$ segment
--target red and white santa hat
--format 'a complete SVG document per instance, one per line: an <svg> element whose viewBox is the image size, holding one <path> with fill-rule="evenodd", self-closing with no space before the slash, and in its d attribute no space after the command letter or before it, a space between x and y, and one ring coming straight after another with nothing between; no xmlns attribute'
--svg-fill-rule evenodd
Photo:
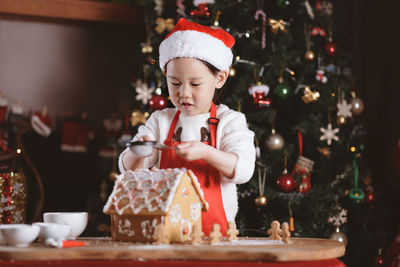
<svg viewBox="0 0 400 267"><path fill-rule="evenodd" d="M165 65L171 60L175 58L194 58L203 60L209 63L218 69L228 71L233 59L233 55L231 49L235 42L234 37L222 29L216 29L188 21L182 17L177 23L173 29L160 44L159 51L160 56L159 59L160 66L163 71L165 70Z"/></svg>

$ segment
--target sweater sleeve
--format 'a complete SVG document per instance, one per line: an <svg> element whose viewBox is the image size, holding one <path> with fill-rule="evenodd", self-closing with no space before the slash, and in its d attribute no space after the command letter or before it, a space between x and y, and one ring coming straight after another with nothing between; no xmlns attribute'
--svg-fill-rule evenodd
<svg viewBox="0 0 400 267"><path fill-rule="evenodd" d="M232 179L223 177L223 181L238 184L245 183L249 181L253 174L255 166L255 157L254 132L248 129L244 114L230 110L221 117L220 123L218 126L223 131L218 133L221 134L220 143L220 150L227 152L236 154L238 159L236 164L234 177Z"/></svg>
<svg viewBox="0 0 400 267"><path fill-rule="evenodd" d="M145 124L139 127L138 132L133 138L132 140L135 141L140 137L146 135L148 136L152 139L150 140L154 140L158 141L159 139L159 120L160 112L156 111L148 118ZM152 156L146 157L144 164L144 168L150 168L155 165L158 159L158 153L154 153L156 154L152 154ZM119 168L121 173L124 173L126 170L122 162L122 156L126 153L131 153L127 147L121 154L120 154L118 162Z"/></svg>

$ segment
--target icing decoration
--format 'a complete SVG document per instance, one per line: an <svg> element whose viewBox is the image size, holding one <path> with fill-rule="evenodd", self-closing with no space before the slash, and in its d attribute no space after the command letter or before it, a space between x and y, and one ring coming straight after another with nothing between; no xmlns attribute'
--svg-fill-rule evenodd
<svg viewBox="0 0 400 267"><path fill-rule="evenodd" d="M127 219L126 218L123 224L122 220L119 220L118 225L118 232L122 234L124 234L130 237L135 235L134 231L131 228L131 222Z"/></svg>
<svg viewBox="0 0 400 267"><path fill-rule="evenodd" d="M171 210L170 217L170 222L175 224L178 223L182 216L182 214L181 209L179 204L177 204L173 206Z"/></svg>
<svg viewBox="0 0 400 267"><path fill-rule="evenodd" d="M118 176L115 182L113 191L103 209L105 213L114 209L118 215L126 215L144 213L161 212L166 214L169 209L181 180L187 169L176 169L160 170L158 169L151 171L147 169L141 169L134 171L128 171ZM204 198L204 194L195 175L189 169L188 174L203 204L204 211L208 209L208 204Z"/></svg>
<svg viewBox="0 0 400 267"><path fill-rule="evenodd" d="M198 220L201 214L201 207L200 203L192 203L190 207L190 213L191 217L194 221Z"/></svg>
<svg viewBox="0 0 400 267"><path fill-rule="evenodd" d="M146 220L141 222L141 228L142 234L145 238L150 239L151 239L153 234L154 234L156 226L157 226L157 219L153 219L151 223L150 224L150 220Z"/></svg>

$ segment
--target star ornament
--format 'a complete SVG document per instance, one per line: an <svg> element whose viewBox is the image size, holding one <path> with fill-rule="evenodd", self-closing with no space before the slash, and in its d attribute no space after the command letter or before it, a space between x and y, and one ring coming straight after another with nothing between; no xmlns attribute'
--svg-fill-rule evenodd
<svg viewBox="0 0 400 267"><path fill-rule="evenodd" d="M321 141L326 140L328 145L330 146L332 142L332 140L338 141L339 139L337 135L335 135L339 132L339 128L332 129L332 124L330 123L328 123L327 128L322 128L321 126L320 131L323 133L321 137L320 138Z"/></svg>
<svg viewBox="0 0 400 267"><path fill-rule="evenodd" d="M343 100L339 102L338 101L337 106L338 109L337 116L352 117L351 108L352 110L352 105L347 103L347 101L345 100Z"/></svg>

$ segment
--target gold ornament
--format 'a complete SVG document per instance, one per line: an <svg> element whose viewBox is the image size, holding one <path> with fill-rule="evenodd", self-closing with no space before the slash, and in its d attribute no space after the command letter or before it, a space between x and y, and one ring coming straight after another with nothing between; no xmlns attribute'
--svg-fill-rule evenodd
<svg viewBox="0 0 400 267"><path fill-rule="evenodd" d="M142 113L141 111L137 110L136 110L132 112L131 117L131 126L133 127L137 125L139 123L145 123L147 118L149 115L149 113L148 112Z"/></svg>
<svg viewBox="0 0 400 267"><path fill-rule="evenodd" d="M268 202L267 198L264 196L258 196L255 200L255 204L258 206L266 206Z"/></svg>
<svg viewBox="0 0 400 267"><path fill-rule="evenodd" d="M338 125L342 125L346 124L347 120L346 121L346 117L341 115L342 116L338 116L337 119L337 123Z"/></svg>
<svg viewBox="0 0 400 267"><path fill-rule="evenodd" d="M315 56L315 53L311 50L307 50L309 51L306 51L305 55L305 59L309 61L310 61L314 60Z"/></svg>
<svg viewBox="0 0 400 267"><path fill-rule="evenodd" d="M308 86L307 85L304 89L304 96L303 94L302 98L305 103L308 103L316 101L320 96L319 92L317 91L311 91L310 87Z"/></svg>
<svg viewBox="0 0 400 267"><path fill-rule="evenodd" d="M26 188L26 179L25 175L21 172L11 172L9 173L2 173L0 176L0 197L2 200L0 203L0 210L3 210L0 213L0 223L14 223L12 224L21 223L25 223L26 219L26 205L27 201ZM3 191L6 183L9 187L10 192Z"/></svg>
<svg viewBox="0 0 400 267"><path fill-rule="evenodd" d="M143 45L141 51L143 52L141 53L148 54L152 53L153 49L151 45L148 43L147 43Z"/></svg>
<svg viewBox="0 0 400 267"><path fill-rule="evenodd" d="M328 147L319 147L317 148L320 153L327 158L330 158L331 152Z"/></svg>
<svg viewBox="0 0 400 267"><path fill-rule="evenodd" d="M171 18L165 19L158 17L155 22L158 25L155 27L155 31L159 34L160 34L166 30L170 31L173 29L174 25L174 19Z"/></svg>
<svg viewBox="0 0 400 267"><path fill-rule="evenodd" d="M229 70L229 76L234 77L236 74L236 70L232 67L230 67Z"/></svg>
<svg viewBox="0 0 400 267"><path fill-rule="evenodd" d="M219 18L221 14L221 11L217 11L215 20L213 25L212 28L220 28L219 25Z"/></svg>
<svg viewBox="0 0 400 267"><path fill-rule="evenodd" d="M363 112L364 108L364 104L362 100L360 98L356 97L354 97L351 102L352 107L352 111L355 115L359 115Z"/></svg>
<svg viewBox="0 0 400 267"><path fill-rule="evenodd" d="M279 30L280 30L285 33L287 32L287 29L284 27L288 25L289 24L281 19L277 20L270 18L269 17L268 22L271 27L271 31L275 34L277 34Z"/></svg>
<svg viewBox="0 0 400 267"><path fill-rule="evenodd" d="M262 178L261 175L261 167L259 167L258 169L258 173L259 191L259 195L255 200L255 204L258 206L263 206L267 205L267 199L264 195L265 184L266 180L266 169L264 166L264 170Z"/></svg>

